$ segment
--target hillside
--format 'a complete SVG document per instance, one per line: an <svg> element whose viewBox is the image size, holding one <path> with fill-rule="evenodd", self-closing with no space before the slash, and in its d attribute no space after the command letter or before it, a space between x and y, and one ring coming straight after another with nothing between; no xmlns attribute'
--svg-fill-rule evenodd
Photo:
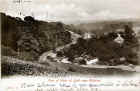
<svg viewBox="0 0 140 91"><path fill-rule="evenodd" d="M38 62L31 62L17 59L8 57L7 56L3 56L2 59L2 77L12 76L16 75L33 76L46 76L50 74L55 74L59 76L59 75L63 76L74 75L90 75L105 76L123 76L132 75L134 74L136 69L133 69L129 67L124 67L124 66L116 68L114 67L107 67L109 66L101 67L102 66L96 67L91 67L93 68L87 67L82 67L78 65L69 64L53 62L47 61L47 62L42 64Z"/></svg>
<svg viewBox="0 0 140 91"><path fill-rule="evenodd" d="M3 13L1 13L2 29L2 50L9 48L6 50L11 50L14 52L18 52L14 55L18 56L18 58L22 58L22 57L26 59L33 60L37 58L44 52L54 49L59 46L61 46L67 44L71 42L71 35L68 31L68 28L66 31L65 26L66 25L60 22L48 22L36 20L32 17L30 16L26 16L23 20L18 17L12 17L7 15ZM6 51L2 51L2 56L3 54L6 56L11 56L10 54L6 53L4 52Z"/></svg>

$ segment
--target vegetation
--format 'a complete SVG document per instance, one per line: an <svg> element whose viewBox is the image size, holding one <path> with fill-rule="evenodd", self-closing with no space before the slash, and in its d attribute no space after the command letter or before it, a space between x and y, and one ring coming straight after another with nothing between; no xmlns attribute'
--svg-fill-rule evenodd
<svg viewBox="0 0 140 91"><path fill-rule="evenodd" d="M99 58L100 61L99 64L110 65L127 64L136 64L138 63L137 52L133 50L136 49L137 49L139 45L138 42L137 38L136 38L134 33L131 27L127 25L125 26L124 27L125 32L118 32L124 39L124 43L122 44L117 43L113 40L117 37L117 33L115 32L109 32L105 35L102 35L98 37L100 38L95 37L89 38L91 39L86 39L80 38L78 39L76 44L71 45L70 48L65 49L64 48L62 53L61 51L61 56L63 52L63 56L64 55L70 59L68 60L73 62L77 57L83 57L83 63L84 61L84 56L86 55L90 56L91 59L95 57ZM123 57L125 58L125 61L121 61L120 58Z"/></svg>
<svg viewBox="0 0 140 91"><path fill-rule="evenodd" d="M40 55L45 52L55 48L59 46L61 46L67 44L71 42L71 34L67 31L65 30L65 26L63 23L59 22L47 22L36 20L32 17L30 16L26 16L24 19L24 20L6 15L3 13L1 13L2 18L2 44L6 49L7 47L16 52L18 52L15 54L19 54L16 56L19 57L21 60L22 56L27 60L37 60ZM8 54L7 54L6 56L12 56ZM3 51L2 53L4 53ZM21 56L19 56L20 54Z"/></svg>

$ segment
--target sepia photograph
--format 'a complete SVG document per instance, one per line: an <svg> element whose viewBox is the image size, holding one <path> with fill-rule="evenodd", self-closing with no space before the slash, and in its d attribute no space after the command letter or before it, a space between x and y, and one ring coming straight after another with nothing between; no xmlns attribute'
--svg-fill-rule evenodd
<svg viewBox="0 0 140 91"><path fill-rule="evenodd" d="M54 75L68 77L66 76L88 77L86 76L107 77L132 77L135 75L140 75L140 0L0 0L0 11L1 33L1 78L3 79L11 77L22 76L32 76L36 77L41 76L48 76L49 74ZM38 91L45 91L43 90L35 90ZM129 89L124 91L130 91Z"/></svg>

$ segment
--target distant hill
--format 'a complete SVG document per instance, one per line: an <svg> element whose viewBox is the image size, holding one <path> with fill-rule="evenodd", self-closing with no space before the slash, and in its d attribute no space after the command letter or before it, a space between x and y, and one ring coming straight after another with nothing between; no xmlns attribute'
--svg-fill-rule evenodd
<svg viewBox="0 0 140 91"><path fill-rule="evenodd" d="M78 29L83 31L84 32L95 32L99 33L99 34L104 32L113 31L118 28L123 28L125 24L126 25L133 26L133 27L140 26L140 19L120 19L122 20L117 20L103 21L91 22L87 23L83 23L75 25L77 28Z"/></svg>

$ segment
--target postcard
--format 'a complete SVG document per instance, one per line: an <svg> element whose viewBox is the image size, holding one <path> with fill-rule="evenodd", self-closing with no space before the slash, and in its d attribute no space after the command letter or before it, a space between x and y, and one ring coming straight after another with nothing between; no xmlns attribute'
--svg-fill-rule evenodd
<svg viewBox="0 0 140 91"><path fill-rule="evenodd" d="M1 43L0 47L1 69L0 67L1 72L0 91L139 91L140 89L140 4L140 0L0 0L0 37Z"/></svg>

